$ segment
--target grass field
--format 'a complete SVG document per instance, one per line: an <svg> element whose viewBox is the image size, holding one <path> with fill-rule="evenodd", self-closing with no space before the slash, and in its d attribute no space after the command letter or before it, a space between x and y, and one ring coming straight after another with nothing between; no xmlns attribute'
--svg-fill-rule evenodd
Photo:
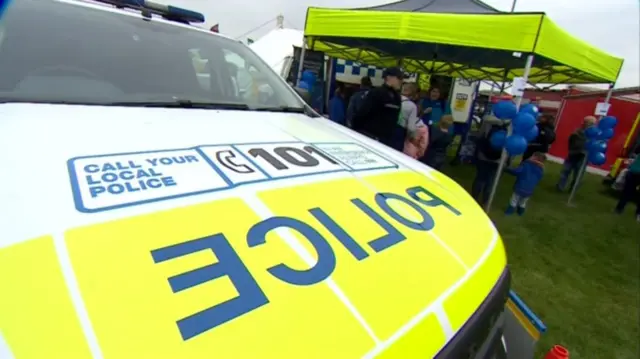
<svg viewBox="0 0 640 359"><path fill-rule="evenodd" d="M525 216L506 217L503 212L511 193L514 177L504 174L490 215L500 232L505 244L513 276L512 287L549 328L539 344L539 357L554 344L562 344L570 350L572 359L635 359L640 357L640 312L640 224L635 221L633 203L628 206L623 217L612 213L616 199L604 193L600 177L587 175L574 201L575 207L567 207L568 193L559 193L553 188L559 176L560 165L549 163L547 167L545 177L530 201ZM445 167L443 171L469 190L474 174L474 167L467 165Z"/></svg>

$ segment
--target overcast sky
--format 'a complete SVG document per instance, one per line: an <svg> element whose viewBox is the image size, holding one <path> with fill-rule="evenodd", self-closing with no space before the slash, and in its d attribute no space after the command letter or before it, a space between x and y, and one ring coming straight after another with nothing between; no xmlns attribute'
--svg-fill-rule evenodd
<svg viewBox="0 0 640 359"><path fill-rule="evenodd" d="M638 86L640 82L640 24L640 8L638 0L517 0L516 11L544 11L558 24L571 34L614 55L625 59L624 66L616 87ZM170 4L186 7L205 13L208 27L219 22L221 32L233 37L237 37L274 18L281 12L285 18L285 27L303 30L306 11L308 6L350 8L388 3L396 0L232 0L228 1L214 0L162 0ZM509 11L513 0L485 0L487 4L504 11ZM275 20L258 31L252 32L249 37L256 39L275 27Z"/></svg>

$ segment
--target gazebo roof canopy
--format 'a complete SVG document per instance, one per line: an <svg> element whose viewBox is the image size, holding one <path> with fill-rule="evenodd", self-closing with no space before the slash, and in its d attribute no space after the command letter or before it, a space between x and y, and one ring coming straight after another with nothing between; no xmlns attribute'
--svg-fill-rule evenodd
<svg viewBox="0 0 640 359"><path fill-rule="evenodd" d="M446 13L456 13L460 14L465 13L469 14L492 13L500 13L500 11L478 0L403 0L387 4L364 8L360 8L360 10L390 11L411 12Z"/></svg>
<svg viewBox="0 0 640 359"><path fill-rule="evenodd" d="M535 54L534 65L529 76L530 83L612 83L616 80L623 61L571 36L554 23L543 13L509 13L501 12L477 0L406 0L384 5L358 9L343 9L309 8L305 25L308 48L326 52L328 55L384 67L395 66L400 58L407 71L462 77L467 79L500 81L523 75L526 54Z"/></svg>

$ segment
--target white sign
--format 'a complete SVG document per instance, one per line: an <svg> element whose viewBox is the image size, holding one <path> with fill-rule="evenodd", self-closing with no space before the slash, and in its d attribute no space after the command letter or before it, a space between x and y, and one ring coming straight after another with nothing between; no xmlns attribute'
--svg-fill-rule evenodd
<svg viewBox="0 0 640 359"><path fill-rule="evenodd" d="M219 146L214 145L210 146L204 146L198 147L202 152L227 179L230 184L240 184L260 181L268 179L268 175L260 169L248 158L240 151L232 145L227 145Z"/></svg>
<svg viewBox="0 0 640 359"><path fill-rule="evenodd" d="M286 142L282 143L267 143L212 145L205 145L187 149L164 150L80 157L69 160L68 164L75 205L80 212L90 213L157 201L229 189L242 185L294 177L315 175L334 172L345 172L398 167L394 163L355 143L320 143Z"/></svg>
<svg viewBox="0 0 640 359"><path fill-rule="evenodd" d="M526 80L522 77L517 77L513 79L511 91L512 96L517 97L521 97L524 95L524 91L526 87Z"/></svg>
<svg viewBox="0 0 640 359"><path fill-rule="evenodd" d="M598 116L605 116L607 115L611 105L610 103L598 102L595 109L595 115Z"/></svg>
<svg viewBox="0 0 640 359"><path fill-rule="evenodd" d="M471 82L460 78L455 81L452 92L453 96L450 96L450 102L451 113L455 123L465 123L468 121L472 104L475 97L475 90L477 87L477 82Z"/></svg>
<svg viewBox="0 0 640 359"><path fill-rule="evenodd" d="M394 164L380 156L356 144L316 144L315 146L321 150L353 170L360 170L384 168L395 167Z"/></svg>
<svg viewBox="0 0 640 359"><path fill-rule="evenodd" d="M127 203L137 203L150 201L159 197L164 198L219 188L227 187L227 183L206 160L195 150L182 150L114 155L73 159L73 174L75 178L76 205L80 211L91 212L104 208L115 208ZM80 198L81 206L77 205Z"/></svg>

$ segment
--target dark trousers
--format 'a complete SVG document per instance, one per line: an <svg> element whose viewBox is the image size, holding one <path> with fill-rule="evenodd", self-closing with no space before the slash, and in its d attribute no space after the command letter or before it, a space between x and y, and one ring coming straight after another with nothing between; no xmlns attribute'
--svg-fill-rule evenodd
<svg viewBox="0 0 640 359"><path fill-rule="evenodd" d="M632 201L636 203L636 215L640 215L640 195L637 188L640 184L640 173L627 172L625 179L624 186L618 202L615 209L617 213L622 213L628 202Z"/></svg>
<svg viewBox="0 0 640 359"><path fill-rule="evenodd" d="M403 152L404 148L405 139L407 135L407 130L403 127L399 125L395 125L389 144L387 144L388 146L393 148L398 151Z"/></svg>
<svg viewBox="0 0 640 359"><path fill-rule="evenodd" d="M427 150L425 156L420 159L423 163L427 165L436 170L440 171L444 165L446 161L446 153L442 152L438 152L435 150L430 150L432 151Z"/></svg>
<svg viewBox="0 0 640 359"><path fill-rule="evenodd" d="M498 163L477 159L476 164L476 175L473 182L471 192L472 197L483 207L487 204L491 190L497 171Z"/></svg>
<svg viewBox="0 0 640 359"><path fill-rule="evenodd" d="M583 156L570 156L565 159L560 175L560 178L557 187L561 191L565 190L567 182L570 176L572 179L570 188L574 187L577 177L580 171L585 157Z"/></svg>

